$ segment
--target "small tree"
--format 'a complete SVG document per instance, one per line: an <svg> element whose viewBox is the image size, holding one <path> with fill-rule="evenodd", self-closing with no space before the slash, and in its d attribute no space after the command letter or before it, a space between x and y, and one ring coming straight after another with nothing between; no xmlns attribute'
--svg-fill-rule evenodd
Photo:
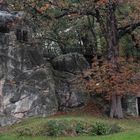
<svg viewBox="0 0 140 140"><path fill-rule="evenodd" d="M92 68L86 72L85 73L86 76L90 76L91 79L87 82L86 81L86 86L89 91L93 91L96 93L106 93L106 95L105 99L109 100L111 102L110 111L110 116L111 118L115 117L119 118L123 118L122 105L121 100L123 96L124 95L129 92L134 94L138 93L139 90L140 92L139 82L140 84L140 74L138 71L138 70L140 67L139 63L125 62L123 58L119 58L117 64L117 65L107 61L100 59L101 60L95 59L92 65Z"/></svg>

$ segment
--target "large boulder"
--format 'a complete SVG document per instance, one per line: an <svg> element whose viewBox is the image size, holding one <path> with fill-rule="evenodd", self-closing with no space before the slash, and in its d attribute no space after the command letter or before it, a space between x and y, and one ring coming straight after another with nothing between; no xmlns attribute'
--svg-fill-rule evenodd
<svg viewBox="0 0 140 140"><path fill-rule="evenodd" d="M53 59L52 63L54 68L57 70L62 71L73 73L81 72L86 69L89 68L89 64L88 63L82 54L74 53L71 53L67 54L61 55Z"/></svg>
<svg viewBox="0 0 140 140"><path fill-rule="evenodd" d="M70 54L61 55L55 58L52 62L54 69L58 71L55 71L56 92L56 94L58 99L59 109L59 110L63 110L68 111L66 110L72 109L78 107L84 106L87 102L89 98L89 97L85 90L83 84L81 79L80 81L80 77L83 71L90 67L83 55L76 53L68 53Z"/></svg>
<svg viewBox="0 0 140 140"><path fill-rule="evenodd" d="M30 70L23 73L17 74L11 82L11 80L7 80L4 82L1 109L2 114L0 116L0 125L2 126L15 123L17 121L23 118L25 118L33 116L37 116L44 117L55 114L58 111L67 111L83 106L87 103L88 99L88 95L79 83L80 81L78 77L74 74L69 73L65 72L54 71L50 63L48 62L45 66Z"/></svg>
<svg viewBox="0 0 140 140"><path fill-rule="evenodd" d="M59 111L68 111L74 109L78 107L82 107L82 106L86 105L87 101L88 101L89 97L85 89L83 87L85 86L82 86L82 82L79 77L79 76L69 73L65 72L61 72L55 71L56 77L55 75L56 89L56 94L58 101Z"/></svg>
<svg viewBox="0 0 140 140"><path fill-rule="evenodd" d="M57 112L58 108L57 97L56 99L55 92L55 84L52 73L52 68L50 64L49 63L44 67L46 68L39 68L35 70L21 74L21 76L17 76L15 83L13 83L10 81L5 81L5 83L3 89L3 100L2 104L3 110L3 115L5 115L5 118L14 118L10 120L13 122L13 119L16 120L27 117L34 116L41 116L43 117L51 115ZM3 119L1 119L0 123L1 122L3 126ZM6 122L9 123L10 121Z"/></svg>

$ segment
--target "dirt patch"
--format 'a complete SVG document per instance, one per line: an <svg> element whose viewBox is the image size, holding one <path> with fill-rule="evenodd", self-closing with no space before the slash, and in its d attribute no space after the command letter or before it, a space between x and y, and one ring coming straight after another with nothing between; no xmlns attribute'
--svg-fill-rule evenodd
<svg viewBox="0 0 140 140"><path fill-rule="evenodd" d="M84 116L82 115L86 116L84 115L93 116L101 116L102 114L102 109L101 109L93 102L88 102L86 106L78 108L71 112L72 111L66 112L59 112L61 111L58 112L52 116L50 117L55 117L59 116L68 115L81 116L81 115Z"/></svg>

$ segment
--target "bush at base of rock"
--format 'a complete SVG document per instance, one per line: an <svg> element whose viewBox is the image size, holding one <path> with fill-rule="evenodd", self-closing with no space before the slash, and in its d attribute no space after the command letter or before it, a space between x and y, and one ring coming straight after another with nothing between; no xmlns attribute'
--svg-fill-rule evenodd
<svg viewBox="0 0 140 140"><path fill-rule="evenodd" d="M23 128L18 128L18 130L16 130L16 134L18 134L20 136L56 136L54 137L63 136L79 136L83 135L87 136L102 135L107 135L115 133L121 132L122 129L117 125L115 124L108 124L101 122L96 122L92 124L84 121L70 120L71 121L67 120L50 120L42 126L41 126L39 130L35 131L34 132L34 128L27 128L21 127Z"/></svg>

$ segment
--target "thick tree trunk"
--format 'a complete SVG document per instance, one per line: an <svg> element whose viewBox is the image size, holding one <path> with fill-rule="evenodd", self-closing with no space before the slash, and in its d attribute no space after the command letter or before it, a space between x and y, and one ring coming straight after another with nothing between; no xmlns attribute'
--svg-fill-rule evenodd
<svg viewBox="0 0 140 140"><path fill-rule="evenodd" d="M121 96L117 96L117 106L116 111L117 115L116 113L117 117L118 118L120 118L118 119L123 118L122 104L122 100L121 102L122 97Z"/></svg>
<svg viewBox="0 0 140 140"><path fill-rule="evenodd" d="M113 94L111 100L111 104L110 117L113 118L114 118L114 117L119 119L123 118L122 104L121 99L123 98L120 96L115 95L117 94Z"/></svg>
<svg viewBox="0 0 140 140"><path fill-rule="evenodd" d="M110 117L113 118L115 116L117 115L115 114L116 112L117 105L116 100L116 95L114 93L111 98L111 104Z"/></svg>

